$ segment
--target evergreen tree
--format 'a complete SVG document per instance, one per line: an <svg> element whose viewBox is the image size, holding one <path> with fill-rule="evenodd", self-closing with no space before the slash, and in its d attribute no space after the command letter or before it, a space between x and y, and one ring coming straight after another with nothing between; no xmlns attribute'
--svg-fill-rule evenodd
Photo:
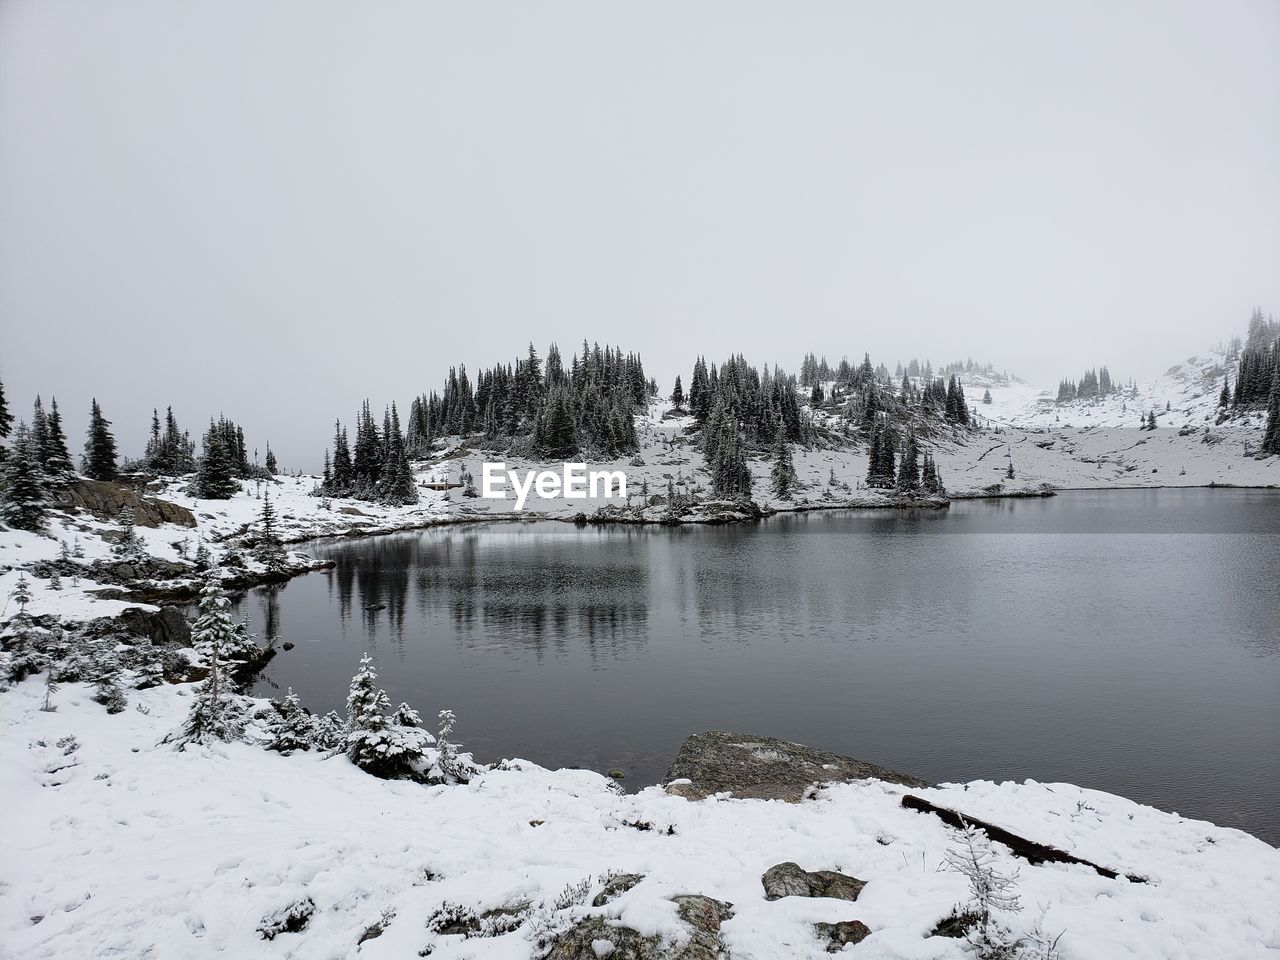
<svg viewBox="0 0 1280 960"><path fill-rule="evenodd" d="M410 505L418 502L418 492L407 452L397 424L393 423L388 463L382 479L382 501L394 505Z"/></svg>
<svg viewBox="0 0 1280 960"><path fill-rule="evenodd" d="M316 738L317 728L316 719L302 705L298 697L290 687L283 701L272 701L276 712L269 726L272 738L266 749L287 753L297 750L309 750Z"/></svg>
<svg viewBox="0 0 1280 960"><path fill-rule="evenodd" d="M235 714L228 668L234 652L243 649L243 638L232 620L229 601L224 593L216 570L209 572L201 592L200 613L192 628L192 646L209 674L197 693L187 721L175 738L180 746L193 742L203 742L209 739L232 740L241 736L243 725Z"/></svg>
<svg viewBox="0 0 1280 960"><path fill-rule="evenodd" d="M20 423L16 432L14 444L5 461L0 466L3 486L0 490L0 516L13 528L39 532L43 529L48 510L45 480L38 459L38 452L25 424Z"/></svg>
<svg viewBox="0 0 1280 960"><path fill-rule="evenodd" d="M9 437L14 419L9 409L4 390L3 382L0 380L0 441ZM5 453L5 448L0 444L0 462L4 461Z"/></svg>
<svg viewBox="0 0 1280 960"><path fill-rule="evenodd" d="M553 460L568 461L578 453L578 446L571 403L567 387L557 386L552 388L541 414L535 422L534 445L539 454Z"/></svg>
<svg viewBox="0 0 1280 960"><path fill-rule="evenodd" d="M993 400L989 388L984 390L983 401L984 405L989 405L993 403Z"/></svg>
<svg viewBox="0 0 1280 960"><path fill-rule="evenodd" d="M46 428L40 456L43 470L48 484L60 484L71 478L74 471L56 397L51 399L50 410L46 420Z"/></svg>
<svg viewBox="0 0 1280 960"><path fill-rule="evenodd" d="M353 478L353 465L348 443L347 432L338 421L335 425L335 441L333 463L332 490L327 491L337 495L344 495L350 492Z"/></svg>
<svg viewBox="0 0 1280 960"><path fill-rule="evenodd" d="M774 461L771 472L772 495L775 499L784 500L792 498L797 480L793 460L783 424L779 421L777 428L774 449Z"/></svg>
<svg viewBox="0 0 1280 960"><path fill-rule="evenodd" d="M137 534L135 513L131 507L127 505L121 509L116 521L121 529L120 538L112 545L112 554L119 560L130 563L140 562L148 558L145 546Z"/></svg>
<svg viewBox="0 0 1280 960"><path fill-rule="evenodd" d="M670 396L670 400L675 410L679 410L683 409L685 398L680 376L676 375L674 386Z"/></svg>
<svg viewBox="0 0 1280 960"><path fill-rule="evenodd" d="M276 476L278 473L278 465L276 456L268 443L265 459L265 468L267 473L271 476Z"/></svg>
<svg viewBox="0 0 1280 960"><path fill-rule="evenodd" d="M1280 455L1280 360L1274 366L1268 406L1268 416L1266 428L1261 446L1262 455L1271 456ZM1280 356L1280 341L1274 351Z"/></svg>
<svg viewBox="0 0 1280 960"><path fill-rule="evenodd" d="M195 488L196 496L208 499L230 499L240 488L235 478L236 468L235 454L228 446L224 431L212 422L203 442L203 453L198 464Z"/></svg>
<svg viewBox="0 0 1280 960"><path fill-rule="evenodd" d="M258 541L254 548L254 555L271 573L278 573L287 568L287 556L277 529L276 514L271 502L269 489L264 493L259 522L260 532Z"/></svg>
<svg viewBox="0 0 1280 960"><path fill-rule="evenodd" d="M899 491L907 493L917 493L921 487L918 447L913 428L908 427L903 446L896 479L896 486Z"/></svg>
<svg viewBox="0 0 1280 960"><path fill-rule="evenodd" d="M117 455L115 440L109 429L110 423L103 416L95 397L91 404L90 421L82 464L83 473L89 478L99 480L114 480L117 474L116 459Z"/></svg>
<svg viewBox="0 0 1280 960"><path fill-rule="evenodd" d="M361 659L360 668L352 680L347 700L346 753L353 763L372 774L385 779L402 778L420 778L425 759L425 749L432 741L431 736L415 726L406 726L387 715L391 705L385 691L377 686L377 676L367 652ZM404 720L404 714L398 714L399 719Z"/></svg>
<svg viewBox="0 0 1280 960"><path fill-rule="evenodd" d="M1231 393L1229 383L1229 374L1224 375L1223 387L1219 399L1219 407L1224 409L1231 405Z"/></svg>

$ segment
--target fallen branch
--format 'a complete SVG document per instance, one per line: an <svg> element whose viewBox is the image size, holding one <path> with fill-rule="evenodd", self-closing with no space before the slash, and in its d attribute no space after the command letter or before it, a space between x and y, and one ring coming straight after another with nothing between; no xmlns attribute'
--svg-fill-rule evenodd
<svg viewBox="0 0 1280 960"><path fill-rule="evenodd" d="M926 813L932 813L951 826L962 829L968 824L984 831L991 840L1007 846L1013 854L1026 860L1033 865L1046 862L1077 864L1087 866L1106 878L1117 879L1120 875L1115 871L1078 857L1057 848L1024 838L1006 829L945 807L939 806L919 797L909 794L903 796L901 802L904 807ZM1148 878L1126 873L1125 878L1134 883L1146 883Z"/></svg>

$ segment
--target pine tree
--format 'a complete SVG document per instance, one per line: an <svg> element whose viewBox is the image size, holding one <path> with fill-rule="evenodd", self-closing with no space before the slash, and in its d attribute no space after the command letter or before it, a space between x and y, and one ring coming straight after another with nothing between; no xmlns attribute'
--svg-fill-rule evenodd
<svg viewBox="0 0 1280 960"><path fill-rule="evenodd" d="M276 514L271 502L269 489L264 494L259 520L260 532L258 541L254 548L254 555L271 573L279 573L287 567L287 557L277 529Z"/></svg>
<svg viewBox="0 0 1280 960"><path fill-rule="evenodd" d="M46 420L46 427L40 457L47 483L56 485L66 482L75 474L62 424L62 420L56 398L51 398L50 410Z"/></svg>
<svg viewBox="0 0 1280 960"><path fill-rule="evenodd" d="M84 455L82 459L82 468L85 475L92 479L109 481L115 479L117 474L116 459L117 455L115 440L109 429L110 423L103 416L95 397L91 404L90 424L88 429Z"/></svg>
<svg viewBox="0 0 1280 960"><path fill-rule="evenodd" d="M680 376L676 375L674 386L670 396L670 400L675 410L679 410L683 409L685 398Z"/></svg>
<svg viewBox="0 0 1280 960"><path fill-rule="evenodd" d="M541 455L554 460L568 461L578 453L578 446L570 397L566 386L557 386L552 389L535 423L534 443L535 449Z"/></svg>
<svg viewBox="0 0 1280 960"><path fill-rule="evenodd" d="M792 499L797 478L789 445L787 441L784 425L779 421L777 427L774 448L774 461L771 473L772 494L775 499L783 500Z"/></svg>
<svg viewBox="0 0 1280 960"><path fill-rule="evenodd" d="M993 400L989 389L985 389L982 401L985 405L989 405L993 403Z"/></svg>
<svg viewBox="0 0 1280 960"><path fill-rule="evenodd" d="M4 390L3 382L0 380L0 440L6 439L10 434L14 418L9 410ZM0 462L3 461L5 452L4 447L0 445Z"/></svg>
<svg viewBox="0 0 1280 960"><path fill-rule="evenodd" d="M373 668L371 657L366 652L361 660L359 669L352 680L347 700L346 753L353 763L372 774L385 779L402 778L420 778L425 759L425 749L432 741L430 735L414 726L405 726L387 717L390 705L386 692L377 686L377 675Z"/></svg>
<svg viewBox="0 0 1280 960"><path fill-rule="evenodd" d="M203 742L209 739L230 740L239 738L243 728L241 721L234 713L230 678L227 673L233 653L243 648L243 635L232 621L229 601L224 594L217 571L213 569L207 576L201 593L200 613L191 630L192 645L209 674L197 693L186 723L173 739L181 746L191 742Z"/></svg>
<svg viewBox="0 0 1280 960"><path fill-rule="evenodd" d="M112 545L112 554L119 560L130 563L135 563L148 559L148 554L142 541L138 536L136 530L136 517L132 508L126 504L121 510L117 518L117 522L121 529L121 534L118 540Z"/></svg>
<svg viewBox="0 0 1280 960"><path fill-rule="evenodd" d="M274 476L278 475L278 465L276 456L268 443L265 459L265 469L269 475Z"/></svg>
<svg viewBox="0 0 1280 960"><path fill-rule="evenodd" d="M1224 376L1223 387L1219 399L1219 407L1224 409L1231 405L1231 393L1229 383L1229 374Z"/></svg>
<svg viewBox="0 0 1280 960"><path fill-rule="evenodd" d="M24 573L20 573L14 589L11 594L12 598L18 605L20 615L25 615L27 605L32 601L32 595L30 589L30 583L27 579Z"/></svg>
<svg viewBox="0 0 1280 960"><path fill-rule="evenodd" d="M229 499L241 488L235 479L236 465L233 451L229 449L224 432L211 422L203 442L203 452L198 464L195 486L196 496L207 499Z"/></svg>
<svg viewBox="0 0 1280 960"><path fill-rule="evenodd" d="M0 490L0 516L13 528L37 532L42 530L48 513L47 492L34 441L24 423L20 423L15 434L14 446L0 467L0 477L4 480Z"/></svg>
<svg viewBox="0 0 1280 960"><path fill-rule="evenodd" d="M1266 456L1280 456L1280 340L1273 350L1277 358L1273 371L1272 381L1268 404L1268 416L1266 429L1261 446L1261 453Z"/></svg>
<svg viewBox="0 0 1280 960"><path fill-rule="evenodd" d="M290 687L284 700L272 702L276 712L269 726L272 738L266 749L287 753L297 750L309 750L315 741L317 730L317 721L302 705L298 697Z"/></svg>
<svg viewBox="0 0 1280 960"><path fill-rule="evenodd" d="M913 428L908 427L905 440L903 446L896 479L896 486L899 491L910 494L918 492L921 488L921 480L918 447Z"/></svg>

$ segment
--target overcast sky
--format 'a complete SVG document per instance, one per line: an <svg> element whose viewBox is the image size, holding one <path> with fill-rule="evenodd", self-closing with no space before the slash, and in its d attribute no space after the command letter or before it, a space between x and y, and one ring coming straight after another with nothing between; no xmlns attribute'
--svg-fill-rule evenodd
<svg viewBox="0 0 1280 960"><path fill-rule="evenodd" d="M98 395L128 454L140 453L152 407L170 405L194 435L218 411L244 423L251 445L273 444L286 467L317 468L335 416L347 418L366 395L376 407L436 387L450 364L487 365L556 339L568 352L585 337L640 351L665 392L698 352L720 360L731 351L796 370L804 350L895 360L975 357L1048 385L1093 363L1142 380L1242 329L1253 305L1280 314L1280 4L1276 0L920 3L868 2L329 2L325 0L5 0L0 5L0 379L22 416L35 393L57 394L78 443L91 393Z"/></svg>

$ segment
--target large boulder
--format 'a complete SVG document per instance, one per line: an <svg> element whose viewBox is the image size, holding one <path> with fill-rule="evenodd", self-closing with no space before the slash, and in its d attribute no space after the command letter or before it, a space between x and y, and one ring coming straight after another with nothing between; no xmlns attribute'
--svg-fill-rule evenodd
<svg viewBox="0 0 1280 960"><path fill-rule="evenodd" d="M196 518L187 508L163 500L143 496L126 484L83 478L78 478L56 490L55 502L65 509L81 509L100 519L114 521L125 506L132 508L137 525L152 528L168 523L193 528L197 526Z"/></svg>
<svg viewBox="0 0 1280 960"><path fill-rule="evenodd" d="M154 612L140 608L129 608L123 611L117 619L124 626L135 635L148 638L153 644L180 646L190 645L191 631L190 624L179 608L172 606L164 606Z"/></svg>
<svg viewBox="0 0 1280 960"><path fill-rule="evenodd" d="M856 901L866 882L833 870L806 871L794 862L784 862L771 867L761 878L766 900L777 900L788 896L811 897L822 897Z"/></svg>
<svg viewBox="0 0 1280 960"><path fill-rule="evenodd" d="M875 779L915 787L928 785L923 780L869 763L774 738L722 731L711 731L690 736L684 742L666 777L667 791L695 800L726 791L738 798L778 799L793 802L801 801L814 783L841 782L862 779Z"/></svg>

